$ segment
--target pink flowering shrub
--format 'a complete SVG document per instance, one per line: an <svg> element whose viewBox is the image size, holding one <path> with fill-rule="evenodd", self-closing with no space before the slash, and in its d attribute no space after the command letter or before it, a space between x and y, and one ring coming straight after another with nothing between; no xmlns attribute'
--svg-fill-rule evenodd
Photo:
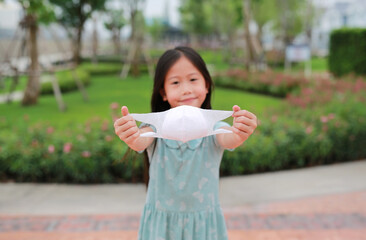
<svg viewBox="0 0 366 240"><path fill-rule="evenodd" d="M336 81L324 78L316 78L310 81L287 78L279 74L273 76L273 85L265 81L270 76L258 74L257 80L261 86L257 88L274 92L275 86L282 86L289 91L285 100L288 104L283 109L277 110L269 110L265 113L257 114L262 116L259 120L260 124L254 133L243 145L232 152L225 151L221 167L221 175L237 175L304 167L366 158L366 98L365 80L363 78L340 80ZM127 147L114 133L113 122L121 116L121 106L117 103L110 103L111 119L107 120L98 118L93 118L84 123L72 124L63 130L47 124L30 124L29 116L25 115L20 120L22 124L10 122L4 117L0 117L0 181L12 180L22 182L104 183L125 182L137 182L143 180L143 155L132 152L125 156ZM250 84L255 85L254 79Z"/></svg>
<svg viewBox="0 0 366 240"><path fill-rule="evenodd" d="M322 105L326 104L330 102L334 99L338 100L341 104L347 101L348 95L357 96L357 101L365 101L366 84L366 80L360 77L358 77L355 81L343 80L336 80L328 78L316 78L311 81L307 86L302 87L299 91L291 93L287 95L287 100L291 105L306 108L312 107L318 105Z"/></svg>
<svg viewBox="0 0 366 240"><path fill-rule="evenodd" d="M13 180L23 182L59 182L82 183L106 183L126 181L133 182L142 181L142 169L143 163L142 154L132 153L126 161L121 161L128 147L114 134L113 121L109 120L102 120L97 118L89 120L84 124L76 124L68 126L67 130L44 124L37 124L31 125L25 124L21 125L9 123L3 116L0 120L0 180ZM130 160L136 158L135 162Z"/></svg>
<svg viewBox="0 0 366 240"><path fill-rule="evenodd" d="M301 76L288 75L286 74L269 71L263 72L255 72L251 73L241 69L232 69L225 72L217 74L214 78L215 84L218 86L244 90L247 91L280 97L286 97L287 94L299 88L304 85L308 84L308 80Z"/></svg>

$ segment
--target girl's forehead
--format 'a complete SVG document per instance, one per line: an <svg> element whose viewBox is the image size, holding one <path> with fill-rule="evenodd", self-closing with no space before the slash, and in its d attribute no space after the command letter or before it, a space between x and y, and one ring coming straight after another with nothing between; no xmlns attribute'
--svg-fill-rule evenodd
<svg viewBox="0 0 366 240"><path fill-rule="evenodd" d="M190 60L185 57L181 57L174 63L168 71L166 75L166 79L168 79L174 77L182 77L196 74L201 75L202 75L200 71L194 65Z"/></svg>

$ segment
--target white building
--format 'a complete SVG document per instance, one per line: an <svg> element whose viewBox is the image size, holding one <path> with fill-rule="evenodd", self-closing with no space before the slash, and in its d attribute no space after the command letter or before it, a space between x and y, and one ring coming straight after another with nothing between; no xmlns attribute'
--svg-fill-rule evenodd
<svg viewBox="0 0 366 240"><path fill-rule="evenodd" d="M333 30L338 29L343 27L360 28L366 28L366 0L327 0L329 1L321 0L314 0L314 4L321 10L321 14L315 22L312 33L312 47L313 51L320 55L328 55L329 41L330 35Z"/></svg>
<svg viewBox="0 0 366 240"><path fill-rule="evenodd" d="M13 34L18 25L19 22L21 18L21 11L19 7L19 5L7 2L3 3L0 3L0 38L10 38Z"/></svg>

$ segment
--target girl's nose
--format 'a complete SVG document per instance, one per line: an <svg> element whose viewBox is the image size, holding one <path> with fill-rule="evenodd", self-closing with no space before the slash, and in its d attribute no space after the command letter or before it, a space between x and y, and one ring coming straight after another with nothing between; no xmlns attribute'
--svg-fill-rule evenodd
<svg viewBox="0 0 366 240"><path fill-rule="evenodd" d="M191 93L192 92L191 88L192 87L188 85L190 84L185 83L183 84L182 85L182 89L183 95L186 95Z"/></svg>

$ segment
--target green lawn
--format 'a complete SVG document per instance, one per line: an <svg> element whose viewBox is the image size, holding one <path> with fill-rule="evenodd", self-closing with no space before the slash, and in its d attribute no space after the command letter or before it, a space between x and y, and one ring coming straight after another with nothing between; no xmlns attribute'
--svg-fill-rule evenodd
<svg viewBox="0 0 366 240"><path fill-rule="evenodd" d="M11 86L13 83L13 78L12 78L7 77L3 79L4 86L0 86L0 94L8 94ZM19 79L19 81L14 90L15 91L17 91L22 90L26 88L27 80L28 79L27 76L20 76Z"/></svg>
<svg viewBox="0 0 366 240"><path fill-rule="evenodd" d="M311 71L312 73L316 73L327 72L328 70L328 59L326 58L321 58L313 57L311 60ZM305 63L303 62L299 62L301 63L292 63L291 66L291 72L296 72L296 73L300 72L304 72L305 67ZM284 67L277 67L272 70L279 71L284 71Z"/></svg>
<svg viewBox="0 0 366 240"><path fill-rule="evenodd" d="M131 113L142 113L150 111L150 99L152 88L152 81L146 74L138 78L129 78L122 80L117 76L96 76L92 77L92 83L87 89L90 100L89 102L84 102L81 95L78 91L62 95L64 100L67 105L67 112L60 112L55 99L53 95L45 96L40 96L38 106L28 107L22 107L18 101L11 104L0 104L0 117L4 116L14 124L24 124L24 115L28 115L30 123L39 122L45 122L55 126L66 127L71 123L82 123L96 116L105 119L111 119L111 113L110 104L114 102L128 106ZM280 99L274 98L261 95L232 90L216 88L214 92L212 101L214 109L227 110L231 110L232 106L236 104L242 108L254 112L259 118L267 107L281 107L284 102Z"/></svg>

